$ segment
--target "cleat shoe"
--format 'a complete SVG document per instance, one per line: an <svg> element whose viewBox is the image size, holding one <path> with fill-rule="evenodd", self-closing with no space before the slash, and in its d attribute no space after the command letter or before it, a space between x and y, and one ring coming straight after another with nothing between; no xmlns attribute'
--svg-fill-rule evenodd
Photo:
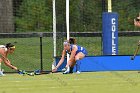
<svg viewBox="0 0 140 93"><path fill-rule="evenodd" d="M4 72L0 71L0 76L4 76L6 75L2 73Z"/></svg>
<svg viewBox="0 0 140 93"><path fill-rule="evenodd" d="M63 74L70 74L68 73L70 72L67 71L63 72Z"/></svg>
<svg viewBox="0 0 140 93"><path fill-rule="evenodd" d="M67 70L66 67L62 69L62 73L63 72Z"/></svg>
<svg viewBox="0 0 140 93"><path fill-rule="evenodd" d="M77 70L76 74L80 74L82 72L78 71Z"/></svg>
<svg viewBox="0 0 140 93"><path fill-rule="evenodd" d="M64 73L63 71L63 74L69 74L70 70L70 69L69 65Z"/></svg>
<svg viewBox="0 0 140 93"><path fill-rule="evenodd" d="M35 70L34 73L36 75L40 75L41 74L41 70Z"/></svg>

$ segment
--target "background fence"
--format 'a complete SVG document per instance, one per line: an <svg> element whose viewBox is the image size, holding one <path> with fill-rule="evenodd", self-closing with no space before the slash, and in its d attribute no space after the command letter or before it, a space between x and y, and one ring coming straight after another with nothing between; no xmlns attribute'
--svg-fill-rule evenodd
<svg viewBox="0 0 140 93"><path fill-rule="evenodd" d="M44 32L43 43L43 70L50 70L51 65L53 56L53 49L52 26L53 22L52 17L53 13L52 0L1 0L0 3L0 44L5 44L9 42L13 43L17 46L16 50L14 54L8 57L14 62L12 63L23 69L32 70L40 68L40 52L39 48L40 44L39 39L38 32ZM107 0L70 0L70 36L77 38L77 44L85 47L88 51L89 56L98 55L102 55L102 33L101 35L102 29L102 12L107 11ZM136 47L140 34L139 32L140 28L133 26L133 19L137 17L140 11L139 0L112 0L112 6L113 12L117 12L119 15L119 55L132 55ZM63 46L62 42L66 39L66 6L65 8L66 0L56 0L56 28L57 34L56 32L57 40L57 56L61 56L61 51L62 53ZM4 67L5 70L10 70Z"/></svg>
<svg viewBox="0 0 140 93"><path fill-rule="evenodd" d="M42 39L42 63L44 64L41 64L41 58L40 54L41 56L40 46L41 48L40 43L41 45L40 38L40 33L38 33L34 34L36 33L31 34L33 33L23 34L10 34L6 33L8 34L0 34L1 40L0 39L0 44L4 44L3 45L10 42L14 44L15 44L16 48L15 52L14 53L9 55L8 57L12 64L16 66L20 69L26 70L29 71L33 71L39 69L45 70L46 71L51 70L51 65L53 61L53 48L52 50L53 45L53 41L52 37L47 37L43 36ZM5 71L11 72L12 70L8 68L3 64L2 65L2 69L3 67ZM41 65L43 66L41 69Z"/></svg>

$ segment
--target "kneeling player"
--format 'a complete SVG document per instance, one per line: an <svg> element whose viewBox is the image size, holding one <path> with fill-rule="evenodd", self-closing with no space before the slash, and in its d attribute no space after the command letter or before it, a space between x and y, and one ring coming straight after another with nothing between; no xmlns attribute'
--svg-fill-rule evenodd
<svg viewBox="0 0 140 93"><path fill-rule="evenodd" d="M87 52L85 48L74 44L70 44L70 43L67 39L66 42L65 40L63 44L64 46L64 50L63 48L62 56L59 62L55 68L55 70L54 68L52 72L56 72L58 67L64 62L64 58L66 54L66 53L70 54L70 57L68 61L66 67L66 71L62 74L66 74L71 73L73 72L73 68L76 63L76 65L77 71L76 69L77 73L80 73L80 60L84 58L87 54Z"/></svg>

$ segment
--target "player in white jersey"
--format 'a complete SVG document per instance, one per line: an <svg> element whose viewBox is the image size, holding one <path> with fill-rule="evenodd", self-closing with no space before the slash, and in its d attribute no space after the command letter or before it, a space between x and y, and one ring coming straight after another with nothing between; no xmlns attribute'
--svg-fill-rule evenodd
<svg viewBox="0 0 140 93"><path fill-rule="evenodd" d="M4 62L6 66L10 67L10 68L15 70L18 71L17 67L12 65L10 61L7 57L8 55L14 53L15 49L15 45L14 45L10 43L9 43L5 45L0 45L0 66L1 68L1 63ZM0 76L3 76L4 75L2 70L1 69L0 67Z"/></svg>

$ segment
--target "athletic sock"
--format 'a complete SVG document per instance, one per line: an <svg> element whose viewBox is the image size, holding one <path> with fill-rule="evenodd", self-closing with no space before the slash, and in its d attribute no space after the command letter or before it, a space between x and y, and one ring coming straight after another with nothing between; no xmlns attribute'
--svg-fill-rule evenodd
<svg viewBox="0 0 140 93"><path fill-rule="evenodd" d="M64 74L68 74L70 71L70 67L68 66L66 71L62 73Z"/></svg>
<svg viewBox="0 0 140 93"><path fill-rule="evenodd" d="M70 67L68 66L66 71L69 73L70 71Z"/></svg>
<svg viewBox="0 0 140 93"><path fill-rule="evenodd" d="M68 73L73 73L73 67L70 67L70 72Z"/></svg>
<svg viewBox="0 0 140 93"><path fill-rule="evenodd" d="M1 61L0 64L0 71L2 71L1 66Z"/></svg>
<svg viewBox="0 0 140 93"><path fill-rule="evenodd" d="M78 59L76 62L76 72L79 71L81 71L80 67L81 63L80 59L79 61Z"/></svg>

